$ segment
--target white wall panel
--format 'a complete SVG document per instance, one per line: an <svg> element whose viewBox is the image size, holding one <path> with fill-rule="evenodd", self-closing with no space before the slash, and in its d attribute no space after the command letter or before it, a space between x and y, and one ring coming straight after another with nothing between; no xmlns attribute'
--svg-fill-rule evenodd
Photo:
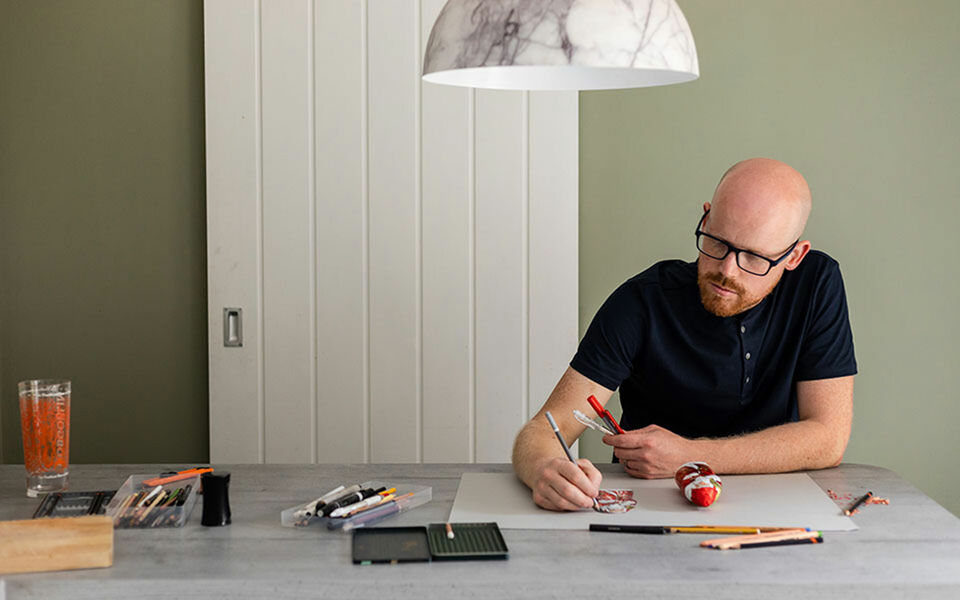
<svg viewBox="0 0 960 600"><path fill-rule="evenodd" d="M528 418L537 412L554 388L576 350L578 339L578 184L578 169L558 169L557 165L576 165L578 160L578 122L566 116L578 113L578 98L576 94L529 92L529 183L530 195L529 242L529 273L530 401L528 407Z"/></svg>
<svg viewBox="0 0 960 600"><path fill-rule="evenodd" d="M315 308L314 265L313 178L311 121L313 74L310 65L312 54L312 7L309 0L264 2L262 6L263 240L263 281L265 425L265 455L267 462L293 463L312 462L316 453L313 331Z"/></svg>
<svg viewBox="0 0 960 600"><path fill-rule="evenodd" d="M421 83L420 60L433 21L444 0L312 0L245 2L206 0L205 13L209 277L211 459L217 462L425 462L508 461L515 432L543 401L575 350L577 325L577 94L476 91ZM222 347L222 308L244 308L244 347Z"/></svg>
<svg viewBox="0 0 960 600"><path fill-rule="evenodd" d="M365 3L317 0L315 4L314 67L315 97L317 301L316 330L318 398L317 422L319 462L360 462L368 460L368 344L366 124L366 16Z"/></svg>
<svg viewBox="0 0 960 600"><path fill-rule="evenodd" d="M473 419L474 415L473 300L474 191L473 186L473 91L465 88L435 85L421 82L422 116L422 168L423 388L423 461L428 462L471 462L474 457ZM425 0L422 4L421 33L421 58L433 23L444 4L444 0Z"/></svg>
<svg viewBox="0 0 960 600"><path fill-rule="evenodd" d="M476 412L477 442L477 462L504 462L509 460L513 437L524 421L527 392L527 306L525 298L527 262L527 213L528 209L526 139L525 92L477 90L476 178L477 194L476 288L477 302L477 405Z"/></svg>
<svg viewBox="0 0 960 600"><path fill-rule="evenodd" d="M419 35L414 2L379 1L371 3L368 21L368 120L370 269L370 411L371 460L375 462L415 462L420 460L420 346L419 257L420 247L417 107Z"/></svg>

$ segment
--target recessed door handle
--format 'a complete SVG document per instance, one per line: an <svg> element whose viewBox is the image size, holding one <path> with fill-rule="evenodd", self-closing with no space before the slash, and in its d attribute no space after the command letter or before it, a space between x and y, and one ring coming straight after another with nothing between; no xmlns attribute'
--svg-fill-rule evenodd
<svg viewBox="0 0 960 600"><path fill-rule="evenodd" d="M223 308L224 347L242 347L242 308Z"/></svg>

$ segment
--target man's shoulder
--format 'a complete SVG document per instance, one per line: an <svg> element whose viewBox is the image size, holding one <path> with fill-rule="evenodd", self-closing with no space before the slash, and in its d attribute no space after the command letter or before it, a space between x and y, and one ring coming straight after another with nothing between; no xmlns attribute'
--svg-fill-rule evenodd
<svg viewBox="0 0 960 600"><path fill-rule="evenodd" d="M792 278L796 280L796 283L806 285L832 277L839 277L840 267L838 261L823 251L811 249L797 268L792 273Z"/></svg>
<svg viewBox="0 0 960 600"><path fill-rule="evenodd" d="M638 315L645 310L640 307L660 306L669 301L666 297L674 290L684 289L691 285L696 285L696 263L689 263L679 260L667 260L658 262L619 285L609 296L604 304L602 312L606 314L627 315Z"/></svg>
<svg viewBox="0 0 960 600"><path fill-rule="evenodd" d="M808 265L810 267L821 269L839 269L839 262L822 250L811 249L798 268Z"/></svg>
<svg viewBox="0 0 960 600"><path fill-rule="evenodd" d="M796 309L797 303L806 303L808 310L813 310L824 303L830 304L842 301L845 297L845 290L839 262L823 251L811 250L795 270L785 273L782 281L780 298L792 298L790 304Z"/></svg>
<svg viewBox="0 0 960 600"><path fill-rule="evenodd" d="M645 293L682 288L696 283L696 263L674 259L660 261L654 264L647 269L626 281L621 287L629 288L641 294Z"/></svg>

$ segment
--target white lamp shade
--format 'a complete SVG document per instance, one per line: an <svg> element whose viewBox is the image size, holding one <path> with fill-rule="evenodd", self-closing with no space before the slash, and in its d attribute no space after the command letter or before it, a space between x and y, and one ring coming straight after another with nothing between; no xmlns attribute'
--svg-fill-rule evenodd
<svg viewBox="0 0 960 600"><path fill-rule="evenodd" d="M448 0L433 26L427 45L423 65L423 79L435 83L482 88L522 90L588 90L642 87L687 82L699 77L697 53L690 28L675 0Z"/></svg>

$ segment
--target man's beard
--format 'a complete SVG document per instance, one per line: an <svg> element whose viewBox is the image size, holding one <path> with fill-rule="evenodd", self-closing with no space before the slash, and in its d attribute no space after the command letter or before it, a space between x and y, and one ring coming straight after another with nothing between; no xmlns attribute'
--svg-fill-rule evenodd
<svg viewBox="0 0 960 600"><path fill-rule="evenodd" d="M730 317L741 313L751 308L760 302L773 288L757 297L747 295L746 290L734 281L718 273L698 273L698 285L702 304L707 311L719 317ZM712 287L711 283L736 293L735 297L723 297L716 293Z"/></svg>

